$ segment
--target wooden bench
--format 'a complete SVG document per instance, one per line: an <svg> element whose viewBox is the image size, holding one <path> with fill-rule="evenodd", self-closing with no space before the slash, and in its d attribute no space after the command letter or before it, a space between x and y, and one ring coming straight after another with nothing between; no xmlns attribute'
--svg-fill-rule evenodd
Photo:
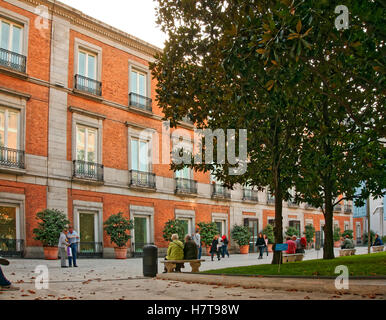
<svg viewBox="0 0 386 320"><path fill-rule="evenodd" d="M304 254L302 253L298 253L294 254L283 254L282 259L282 263L285 263L298 261L302 261L304 257Z"/></svg>
<svg viewBox="0 0 386 320"><path fill-rule="evenodd" d="M373 252L382 252L384 249L384 245L380 245L382 246L373 246L372 248Z"/></svg>
<svg viewBox="0 0 386 320"><path fill-rule="evenodd" d="M168 273L173 272L173 271L176 267L177 263L178 264L190 263L191 269L192 267L192 272L199 272L199 269L201 265L201 261L202 262L206 261L204 260L194 259L196 260L164 260L160 262L163 263L164 263L167 271Z"/></svg>
<svg viewBox="0 0 386 320"><path fill-rule="evenodd" d="M355 255L356 249L342 249L339 251L339 255L342 256L348 256Z"/></svg>

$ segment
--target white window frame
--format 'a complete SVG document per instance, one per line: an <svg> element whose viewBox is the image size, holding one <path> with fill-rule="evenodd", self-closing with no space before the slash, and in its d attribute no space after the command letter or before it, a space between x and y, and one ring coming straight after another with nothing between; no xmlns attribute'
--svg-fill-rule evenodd
<svg viewBox="0 0 386 320"><path fill-rule="evenodd" d="M150 142L148 141L150 140L138 138L140 137L131 136L130 139L130 162L131 166L130 169L133 170L141 171L140 168L140 163L141 159L140 154L140 143L143 142L147 144L147 168L148 168L146 172L148 173L151 172L151 155ZM137 158L138 164L138 169L134 169L133 166L133 154L131 153L132 149L132 141L135 140L138 142L138 149L137 153L138 159Z"/></svg>
<svg viewBox="0 0 386 320"><path fill-rule="evenodd" d="M228 215L224 213L212 213L212 222L221 222L222 224L223 230L219 231L221 232L221 236L223 235L227 235L228 238Z"/></svg>
<svg viewBox="0 0 386 320"><path fill-rule="evenodd" d="M19 23L16 23L10 20L3 18L0 15L0 40L3 31L2 30L2 22L4 22L10 24L9 40L8 47L9 48L5 48L6 50L19 54L23 54L24 50L24 46L23 48L24 42L23 40L24 36L24 25ZM21 30L21 37L19 40L19 42L20 52L17 52L12 48L11 47L13 43L13 34L14 26L19 27Z"/></svg>
<svg viewBox="0 0 386 320"><path fill-rule="evenodd" d="M98 55L92 52L85 50L84 49L80 47L78 53L78 67L77 74L80 74L80 69L79 71L80 63L80 54L82 53L86 55L85 68L85 77L90 79L97 80L90 77L89 72L88 57L91 56L95 58L95 63L94 70L95 78L97 78L98 74Z"/></svg>
<svg viewBox="0 0 386 320"><path fill-rule="evenodd" d="M147 98L151 98L151 83L150 70L148 66L141 64L136 61L132 60L129 59L129 73L128 86L129 94L132 92L131 89L132 88L131 83L131 77L132 71L145 75L145 97Z"/></svg>
<svg viewBox="0 0 386 320"><path fill-rule="evenodd" d="M0 207L16 208L16 239L14 240L20 240L21 232L20 220L21 222L20 215L20 206L16 204L10 203L8 203L0 202Z"/></svg>
<svg viewBox="0 0 386 320"><path fill-rule="evenodd" d="M21 114L20 110L15 109L6 107L0 105L0 109L5 110L4 115L5 115L4 124L4 147L9 147L8 144L8 129L9 131L8 124L9 120L8 118L9 110L12 110L10 111L18 114L17 129L17 143L16 150L20 150L21 140L21 134L20 136L21 130Z"/></svg>
<svg viewBox="0 0 386 320"><path fill-rule="evenodd" d="M188 221L188 234L191 235L195 229L195 211L193 210L189 210L175 209L175 219L178 220L184 220Z"/></svg>
<svg viewBox="0 0 386 320"><path fill-rule="evenodd" d="M101 82L102 76L102 48L78 38L75 38L74 43L74 75L79 74L79 52L82 52L90 54L96 56L96 70L95 75L96 75L94 80L97 81Z"/></svg>
<svg viewBox="0 0 386 320"><path fill-rule="evenodd" d="M140 130L136 129L133 127L129 126L128 129L128 166L129 170L134 170L132 164L131 143L132 139L138 139L136 140L147 142L148 146L148 173L152 173L153 171L153 135L156 131L153 129L148 128L146 129Z"/></svg>
<svg viewBox="0 0 386 320"><path fill-rule="evenodd" d="M79 160L81 159L77 159L78 151L78 138L77 140L78 132L79 128L84 128L85 130L85 160L82 161L89 162L90 162L88 158L88 151L87 153L88 147L88 134L89 130L97 132L96 133L96 143L95 147L96 151L96 161L92 163L98 163L99 165L98 156L99 152L98 147L98 128L93 127L89 126L86 126L82 124L77 124L76 127L76 143L75 160Z"/></svg>
<svg viewBox="0 0 386 320"><path fill-rule="evenodd" d="M147 237L145 244L146 243L150 243L150 237L151 239L150 230L150 216L146 215L142 215L134 214L133 219L134 223L135 222L135 218L139 218L146 219ZM134 245L135 243L135 228L133 228L132 234L132 238L134 241Z"/></svg>
<svg viewBox="0 0 386 320"><path fill-rule="evenodd" d="M103 138L102 133L103 135L103 124L104 118L98 117L93 118L76 112L77 111L73 110L72 117L72 159L77 161L77 126L89 127L97 130L97 155L95 164L102 164L102 153L103 143L102 145Z"/></svg>
<svg viewBox="0 0 386 320"><path fill-rule="evenodd" d="M154 243L154 229L155 231L154 224L154 207L148 207L142 206L130 205L130 218L134 220L134 217L144 217L148 219L148 243ZM130 241L132 248L133 246L133 242L135 246L135 233L134 229L130 232L132 233L132 237Z"/></svg>

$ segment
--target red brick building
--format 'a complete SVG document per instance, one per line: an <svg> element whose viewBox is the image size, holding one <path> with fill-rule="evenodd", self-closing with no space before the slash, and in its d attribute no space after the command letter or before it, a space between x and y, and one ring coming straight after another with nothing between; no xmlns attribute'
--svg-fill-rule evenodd
<svg viewBox="0 0 386 320"><path fill-rule="evenodd" d="M160 49L92 18L62 3L49 0L0 0L0 209L4 222L0 227L0 251L15 251L27 257L43 257L43 251L40 243L34 240L32 231L37 225L35 214L46 207L63 210L81 235L80 251L85 253L92 252L108 257L113 257L113 247L103 230L103 223L110 214L122 212L136 223L129 252L140 252L145 243L154 243L161 248L168 246L161 235L166 220L177 218L186 221L186 232L192 232L200 221L216 221L221 233L230 235L232 224L247 224L255 234L274 218L273 204L265 192L256 192L239 187L229 193L221 187L213 188L210 175L184 170L174 174L168 164L158 164L163 156L161 148L154 148L163 139L162 113L155 101L156 82L150 76L149 64ZM306 224L313 224L316 230L320 230L324 219L321 210L290 204L284 204L284 226L293 226L303 230ZM350 206L336 212L335 222L342 229L355 229ZM189 122L181 122L180 127L191 133L194 128Z"/></svg>

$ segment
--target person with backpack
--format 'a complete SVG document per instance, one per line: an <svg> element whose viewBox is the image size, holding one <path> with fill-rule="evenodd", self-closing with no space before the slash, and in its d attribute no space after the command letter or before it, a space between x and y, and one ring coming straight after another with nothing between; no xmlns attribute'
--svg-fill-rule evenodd
<svg viewBox="0 0 386 320"><path fill-rule="evenodd" d="M224 259L226 254L227 255L229 259L230 256L227 248L229 243L228 239L227 239L226 235L223 235L222 240L223 245L222 248L222 256Z"/></svg>

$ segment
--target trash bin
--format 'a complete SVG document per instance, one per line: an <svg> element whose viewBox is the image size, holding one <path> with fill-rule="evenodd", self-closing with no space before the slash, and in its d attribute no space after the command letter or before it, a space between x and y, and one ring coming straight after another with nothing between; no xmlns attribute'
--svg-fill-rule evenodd
<svg viewBox="0 0 386 320"><path fill-rule="evenodd" d="M154 277L157 275L158 271L158 248L154 245L145 245L143 249L143 275L146 277Z"/></svg>

